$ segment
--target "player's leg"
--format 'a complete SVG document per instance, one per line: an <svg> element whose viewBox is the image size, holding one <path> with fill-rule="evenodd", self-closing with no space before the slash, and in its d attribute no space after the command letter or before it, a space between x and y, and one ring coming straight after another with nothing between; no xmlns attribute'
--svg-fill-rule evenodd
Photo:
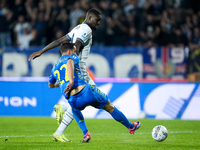
<svg viewBox="0 0 200 150"><path fill-rule="evenodd" d="M114 106L110 101L109 99L106 105L105 105L103 109L107 111L115 120L121 123L126 127L129 129L129 133L131 134L135 134L133 133L140 127L140 123L139 121L135 123L134 122L132 123L127 119L125 115Z"/></svg>
<svg viewBox="0 0 200 150"><path fill-rule="evenodd" d="M85 143L83 142L88 142L92 139L91 138L90 134L86 126L85 121L83 115L80 110L73 108L72 111L75 119L82 131L84 135L84 137L82 142Z"/></svg>
<svg viewBox="0 0 200 150"><path fill-rule="evenodd" d="M61 122L63 118L64 112L62 108L62 105L61 104L57 104L55 105L54 106L54 110L56 113L56 120L58 125L60 125Z"/></svg>
<svg viewBox="0 0 200 150"><path fill-rule="evenodd" d="M109 102L106 107L108 107L105 110L110 113L113 118L117 121L121 123L129 129L129 133L132 134L134 134L135 130L136 130L140 127L140 123L139 121L135 123L133 121L132 123L129 121L128 120L122 112L120 111L110 103L110 100ZM85 73L84 78L86 79L87 83L89 83L94 89L96 88L98 89L96 85L89 75L90 74Z"/></svg>
<svg viewBox="0 0 200 150"><path fill-rule="evenodd" d="M59 126L63 120L63 116L65 118L64 121L64 123L68 126L72 121L74 117L73 116L72 110L71 109L71 105L70 107L69 103L65 103L67 104L56 104L54 107L54 109L56 113L56 119Z"/></svg>
<svg viewBox="0 0 200 150"><path fill-rule="evenodd" d="M110 113L113 118L117 121L121 123L126 127L129 129L129 133L132 134L136 131L135 130L139 128L140 126L140 122L135 123L131 123L121 111L120 111L115 107L114 106L110 101L108 98L108 96L102 92L97 88L92 87L93 89L92 91L94 96L93 103L92 101L91 105L97 108L106 110L109 114Z"/></svg>
<svg viewBox="0 0 200 150"><path fill-rule="evenodd" d="M56 110L55 108L56 114L56 118L59 125L59 126L56 131L53 135L53 138L55 141L68 142L70 141L64 136L64 132L65 130L72 121L74 117L73 116L71 108L69 104L59 104L55 105L57 108ZM60 121L62 122L58 122L58 120ZM63 113L64 111L64 115ZM58 118L60 119L57 119Z"/></svg>
<svg viewBox="0 0 200 150"><path fill-rule="evenodd" d="M92 89L91 86L88 84L87 83L83 90L79 93L75 95L70 95L70 98L68 100L69 104L71 105L73 114L75 119L82 131L84 135L83 141L81 142L89 142L91 138L90 133L89 133L87 128L85 122L83 115L81 112L81 110L82 110L87 106L88 106L91 101L93 97L92 92L91 93Z"/></svg>

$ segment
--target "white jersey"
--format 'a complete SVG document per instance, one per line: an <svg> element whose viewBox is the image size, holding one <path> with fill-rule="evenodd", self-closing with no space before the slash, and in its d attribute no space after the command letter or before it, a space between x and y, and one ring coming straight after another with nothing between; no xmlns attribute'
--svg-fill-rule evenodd
<svg viewBox="0 0 200 150"><path fill-rule="evenodd" d="M75 27L67 34L66 35L71 42L74 43L75 43L77 39L81 41L83 45L83 48L79 54L80 61L79 66L80 64L80 69L83 76L87 83L92 84L90 85L95 85L94 81L91 79L87 71L86 70L86 63L87 59L89 56L90 50L92 43L92 31L90 27L84 22L82 24L78 25Z"/></svg>

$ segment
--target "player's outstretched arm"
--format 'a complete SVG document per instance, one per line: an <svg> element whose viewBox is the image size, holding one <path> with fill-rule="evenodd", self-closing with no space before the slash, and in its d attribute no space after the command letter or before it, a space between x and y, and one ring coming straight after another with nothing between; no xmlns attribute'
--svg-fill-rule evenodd
<svg viewBox="0 0 200 150"><path fill-rule="evenodd" d="M34 53L30 55L28 60L31 61L31 59L34 59L40 56L47 51L56 47L59 46L62 42L69 41L69 40L67 36L65 36L61 37L61 38L54 41L49 44L41 50L37 52L34 52Z"/></svg>

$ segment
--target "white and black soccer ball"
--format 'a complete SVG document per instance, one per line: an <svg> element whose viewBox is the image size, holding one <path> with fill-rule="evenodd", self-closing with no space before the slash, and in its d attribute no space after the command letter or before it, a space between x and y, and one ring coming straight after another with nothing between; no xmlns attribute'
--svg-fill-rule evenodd
<svg viewBox="0 0 200 150"><path fill-rule="evenodd" d="M157 141L159 142L163 141L167 138L168 134L167 128L165 126L161 125L159 125L155 126L152 130L152 138Z"/></svg>

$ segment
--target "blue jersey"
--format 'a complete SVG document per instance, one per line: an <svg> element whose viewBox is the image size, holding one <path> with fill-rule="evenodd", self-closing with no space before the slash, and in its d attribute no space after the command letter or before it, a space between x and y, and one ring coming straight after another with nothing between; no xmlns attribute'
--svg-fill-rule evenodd
<svg viewBox="0 0 200 150"><path fill-rule="evenodd" d="M69 79L67 69L67 60L71 58L74 62L74 83L72 87L78 87L78 86L86 84L86 83L81 73L79 65L79 57L77 55L73 54L74 55L63 55L57 62L54 66L52 70L49 78L49 82L53 84L57 81L60 83L61 92L63 93L64 89L66 88L68 83L69 83ZM64 96L67 97L67 95Z"/></svg>

